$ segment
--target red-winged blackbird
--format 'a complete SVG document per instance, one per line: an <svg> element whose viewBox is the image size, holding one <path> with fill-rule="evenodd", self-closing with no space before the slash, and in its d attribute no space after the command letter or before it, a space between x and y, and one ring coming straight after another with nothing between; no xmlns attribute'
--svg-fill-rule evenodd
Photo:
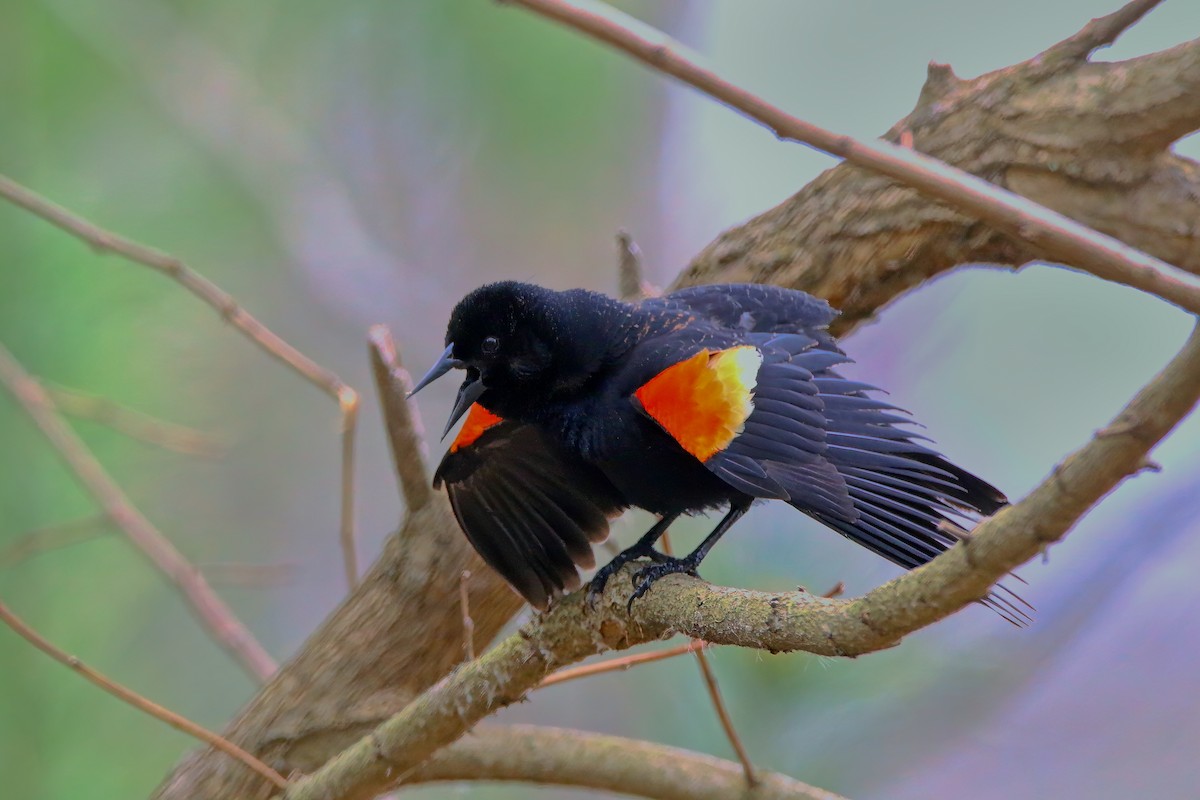
<svg viewBox="0 0 1200 800"><path fill-rule="evenodd" d="M631 604L664 574L693 573L712 546L759 499L780 499L845 536L907 569L922 565L955 543L959 524L996 512L1008 502L997 489L917 442L904 412L868 394L874 387L842 378L834 368L849 362L826 329L837 313L826 303L802 292L763 285L701 286L630 304L585 290L559 292L524 283L500 282L475 290L456 305L447 328L445 351L413 393L455 367L467 371L445 431L466 414L467 420L435 473L435 485L445 483L455 515L475 550L533 605L544 610L551 599L580 585L578 569L595 566L592 545L607 538L609 518L634 505L662 517L639 541L597 572L590 588L596 594L624 563L644 556L655 562L636 573ZM673 559L654 550L655 543L678 516L728 506L724 518L689 556ZM983 602L1018 624L1029 618L1011 599L991 593Z"/></svg>

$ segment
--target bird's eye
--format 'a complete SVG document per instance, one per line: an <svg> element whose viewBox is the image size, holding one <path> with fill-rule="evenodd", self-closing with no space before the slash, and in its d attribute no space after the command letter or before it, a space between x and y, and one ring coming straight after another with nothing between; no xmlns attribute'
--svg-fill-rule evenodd
<svg viewBox="0 0 1200 800"><path fill-rule="evenodd" d="M481 352L488 355L494 354L499 351L500 343L498 338L494 336L489 336L484 339L481 344Z"/></svg>

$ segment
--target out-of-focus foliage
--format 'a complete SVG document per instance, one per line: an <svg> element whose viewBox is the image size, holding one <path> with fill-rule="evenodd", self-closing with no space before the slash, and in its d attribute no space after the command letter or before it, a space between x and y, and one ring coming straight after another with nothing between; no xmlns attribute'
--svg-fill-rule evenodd
<svg viewBox="0 0 1200 800"><path fill-rule="evenodd" d="M541 21L488 2L209 2L10 0L0 8L0 170L104 225L185 257L288 339L361 389L369 389L362 334L372 322L391 323L414 369L435 356L449 305L474 285L503 276L613 290L613 232L628 227L645 250L650 278L663 284L716 232L781 199L831 163L822 155L778 141L726 110ZM1040 622L1017 632L982 610L968 611L891 651L853 662L721 650L714 658L734 716L756 761L854 797L1181 796L1198 783L1194 664L1200 636L1195 613L1197 435L1193 421L1158 451L1166 472L1125 486L1043 565L1025 569ZM0 205L0 340L40 376L231 437L231 453L216 463L160 452L86 422L77 428L144 509L195 562L295 563L286 587L221 589L277 656L289 654L344 592L338 557L336 412L327 398L263 356L165 279L88 249L10 206ZM1091 279L1038 268L1016 275L978 270L941 281L897 305L847 343L865 375L919 415L948 454L1018 496L1108 417L1174 351L1190 322L1167 306ZM731 76L816 122L863 137L882 131L911 107L931 57L969 76L1026 58L1114 3L863 2L630 3L623 6L683 39ZM142 692L212 727L220 727L253 689L243 674L206 639L180 601L119 536L105 536L0 570L0 596L56 642ZM0 769L7 797L120 797L144 795L191 742L108 698L0 630ZM548 690L503 717L618 732L728 755L694 665L682 659ZM866 589L893 574L888 566L782 509L760 509L705 562L709 579L750 586ZM29 529L90 514L92 506L7 396L0 397L0 549ZM361 549L371 556L401 511L369 390L359 457ZM1195 29L1195 9L1172 1L1125 37L1111 58L1161 49ZM450 387L435 387L421 404L439 429ZM470 788L472 797L526 797L527 788ZM696 521L676 534L683 547L703 525ZM626 540L644 519L618 526Z"/></svg>

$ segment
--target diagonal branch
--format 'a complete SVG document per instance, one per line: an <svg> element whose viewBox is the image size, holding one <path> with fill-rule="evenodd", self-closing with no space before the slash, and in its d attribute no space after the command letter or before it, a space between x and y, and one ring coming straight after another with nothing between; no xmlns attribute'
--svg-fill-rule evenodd
<svg viewBox="0 0 1200 800"><path fill-rule="evenodd" d="M88 516L27 531L8 544L0 550L0 569L11 567L37 554L66 547L102 536L110 530L111 520L106 514L93 514Z"/></svg>
<svg viewBox="0 0 1200 800"><path fill-rule="evenodd" d="M400 489L409 510L415 510L429 503L432 496L425 450L423 426L415 403L407 399L414 385L410 375L404 368L390 331L385 325L374 325L368 332L370 358Z"/></svg>
<svg viewBox="0 0 1200 800"><path fill-rule="evenodd" d="M1112 44L1119 36L1162 2L1162 0L1133 0L1113 13L1092 20L1079 31L1049 48L1040 55L1039 59L1044 62L1051 62L1059 59L1081 61L1088 58L1095 50Z"/></svg>
<svg viewBox="0 0 1200 800"><path fill-rule="evenodd" d="M217 437L195 429L156 418L147 414L124 407L107 398L43 382L49 395L64 414L97 422L125 435L140 441L187 455L211 458L221 455L225 448L224 443Z"/></svg>
<svg viewBox="0 0 1200 800"><path fill-rule="evenodd" d="M574 730L526 725L483 727L445 749L403 779L402 784L406 786L438 781L510 781L593 789L660 800L840 800L838 796L775 772L759 772L757 785L748 789L738 763L653 743Z"/></svg>
<svg viewBox="0 0 1200 800"><path fill-rule="evenodd" d="M133 504L82 441L58 414L53 403L41 385L24 370L7 349L0 345L0 382L20 404L113 523L121 528L132 542L180 591L211 636L255 678L265 681L275 670L275 663L266 651L211 588L201 574Z"/></svg>
<svg viewBox="0 0 1200 800"><path fill-rule="evenodd" d="M285 779L265 764L231 742L184 717L149 700L124 686L113 681L52 644L0 602L0 620L34 647L75 672L107 693L178 730L208 744L214 748L240 762L279 788L287 786Z"/></svg>
<svg viewBox="0 0 1200 800"><path fill-rule="evenodd" d="M968 213L1016 238L1027 242L1050 258L1108 280L1152 293L1192 313L1200 313L1200 286L1179 279L1173 266L1005 189L915 151L881 140L865 142L832 132L795 117L746 90L735 85L683 55L681 46L655 30L652 37L635 32L635 25L618 12L599 3L589 3L586 9L561 0L507 0L584 33L625 53L656 70L681 80L774 132L777 137L807 144L910 186L925 195Z"/></svg>
<svg viewBox="0 0 1200 800"><path fill-rule="evenodd" d="M906 636L984 597L995 582L1063 537L1082 515L1127 477L1143 469L1148 452L1200 401L1200 329L1198 325L1178 355L1132 399L1114 420L1083 447L1068 457L1027 497L980 524L969 539L925 565L855 600L825 600L806 593L773 594L715 587L689 576L667 576L628 612L625 593L631 566L610 581L599 608L590 612L581 592L575 593L476 660L467 663L309 777L291 784L281 797L292 800L365 800L394 785L395 781L490 714L517 701L555 670L608 648L622 648L680 633L716 644L731 644L776 652L802 650L822 655L857 656L893 646Z"/></svg>
<svg viewBox="0 0 1200 800"><path fill-rule="evenodd" d="M85 242L99 252L111 253L164 274L216 311L221 317L271 356L283 363L338 402L342 423L342 469L340 535L350 586L356 584L358 571L354 549L353 490L353 457L359 398L357 392L332 372L320 366L265 326L237 303L233 296L187 266L181 259L106 230L58 205L0 174L0 196Z"/></svg>

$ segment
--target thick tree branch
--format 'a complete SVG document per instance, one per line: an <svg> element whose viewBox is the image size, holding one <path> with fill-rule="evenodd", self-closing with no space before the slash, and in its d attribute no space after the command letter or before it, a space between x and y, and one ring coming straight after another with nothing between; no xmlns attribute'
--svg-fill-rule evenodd
<svg viewBox="0 0 1200 800"><path fill-rule="evenodd" d="M679 45L655 30L652 37L637 32L633 23L614 10L596 2L584 8L562 0L504 0L529 9L593 37L666 74L683 81L773 131L779 138L805 143L911 187L927 197L962 210L1017 239L1034 246L1043 256L1089 272L1099 277L1146 291L1192 312L1200 314L1200 286L1181 280L1167 263L994 184L922 154L884 141L865 142L831 132L795 117L683 56Z"/></svg>
<svg viewBox="0 0 1200 800"><path fill-rule="evenodd" d="M804 593L773 594L715 587L689 576L665 577L629 612L625 609L632 566L610 580L599 609L590 610L582 592L572 595L479 658L464 665L312 775L290 785L282 796L287 800L366 800L394 785L398 779L488 715L524 697L553 671L606 649L619 649L681 633L713 643L732 644L777 652L800 650L830 656L857 656L893 646L905 636L983 598L994 583L1063 537L1081 516L1125 478L1143 468L1148 453L1200 400L1200 325L1177 356L1092 441L1068 457L1024 499L980 524L969 539L925 565L855 600L826 600Z"/></svg>
<svg viewBox="0 0 1200 800"><path fill-rule="evenodd" d="M6 348L0 345L0 382L14 397L112 522L121 529L140 552L175 585L213 639L256 679L262 681L275 672L275 663L266 651L208 584L202 575L146 517L137 509L78 436L59 415L53 402L40 383L27 373Z"/></svg>
<svg viewBox="0 0 1200 800"><path fill-rule="evenodd" d="M403 780L404 786L440 781L510 781L594 789L660 800L842 800L838 796L777 773L759 771L754 788L747 788L741 768L737 763L658 744L566 729L516 725L499 727L483 727L441 751Z"/></svg>

